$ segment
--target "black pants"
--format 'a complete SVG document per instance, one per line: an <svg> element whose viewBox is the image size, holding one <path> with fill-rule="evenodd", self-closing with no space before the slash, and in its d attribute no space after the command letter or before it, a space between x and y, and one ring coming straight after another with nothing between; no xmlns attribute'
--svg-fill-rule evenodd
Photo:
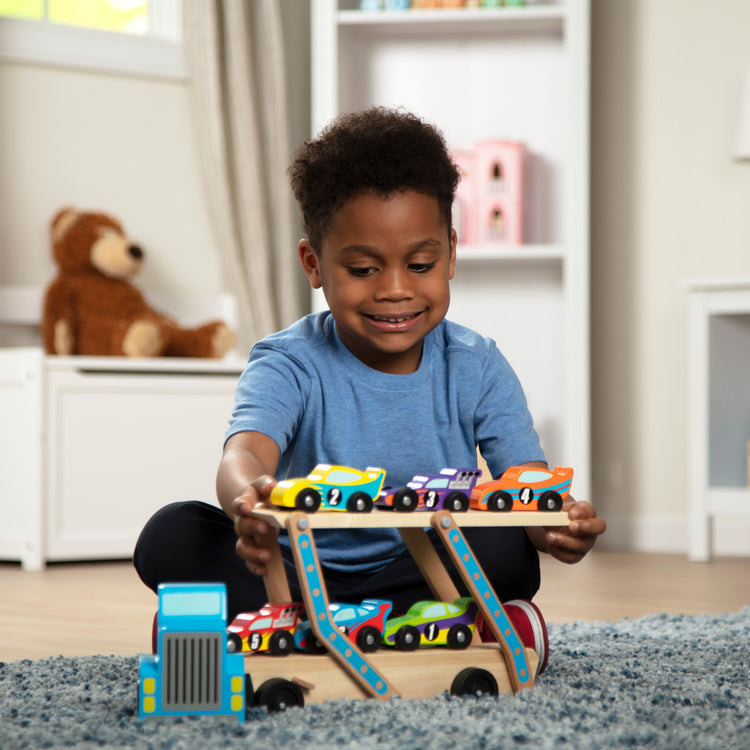
<svg viewBox="0 0 750 750"><path fill-rule="evenodd" d="M267 600L263 579L250 573L235 551L236 538L232 522L221 509L201 502L193 501L166 505L150 519L141 533L134 552L134 565L142 581L153 590L162 582L225 582L228 593L228 615L231 620L237 613L257 611ZM501 601L513 599L532 599L539 587L540 577L538 553L521 528L463 528L462 532ZM405 552L384 569L374 573L345 573L323 569L330 601L357 603L366 598L378 598L392 600L395 613L404 613L413 603L434 598L420 571L409 553ZM429 530L428 535L461 594L468 594L445 549L435 533ZM292 598L296 601L303 601L290 550L281 546Z"/></svg>

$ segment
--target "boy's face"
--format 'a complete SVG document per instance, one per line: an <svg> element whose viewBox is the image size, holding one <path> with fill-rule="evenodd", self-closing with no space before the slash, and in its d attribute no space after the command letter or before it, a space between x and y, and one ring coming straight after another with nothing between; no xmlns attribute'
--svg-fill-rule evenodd
<svg viewBox="0 0 750 750"><path fill-rule="evenodd" d="M452 230L450 238L436 198L414 191L393 193L387 198L372 194L363 194L348 201L336 214L329 232L324 235L318 256L305 239L301 241L298 248L303 267L313 288L322 288L342 341L353 354L373 369L394 374L414 372L419 365L424 337L442 321L449 307L449 280L454 276L456 236Z"/></svg>

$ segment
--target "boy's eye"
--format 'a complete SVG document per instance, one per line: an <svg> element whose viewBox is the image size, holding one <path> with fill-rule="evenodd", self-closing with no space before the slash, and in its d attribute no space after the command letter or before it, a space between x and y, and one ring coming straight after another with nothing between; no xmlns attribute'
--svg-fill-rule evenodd
<svg viewBox="0 0 750 750"><path fill-rule="evenodd" d="M350 266L347 271L352 275L356 277L365 277L370 275L377 270L373 267L366 267Z"/></svg>
<svg viewBox="0 0 750 750"><path fill-rule="evenodd" d="M431 270L435 266L435 262L431 262L429 263L413 263L409 265L410 270L416 273L425 273Z"/></svg>

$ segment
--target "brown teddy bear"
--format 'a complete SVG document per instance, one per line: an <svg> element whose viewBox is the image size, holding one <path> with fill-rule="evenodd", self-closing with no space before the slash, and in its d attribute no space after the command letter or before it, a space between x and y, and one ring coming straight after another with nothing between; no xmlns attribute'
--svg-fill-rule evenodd
<svg viewBox="0 0 750 750"><path fill-rule="evenodd" d="M69 207L58 212L51 222L52 253L58 266L58 274L45 292L42 333L45 349L49 354L148 357L156 356L221 357L234 346L235 336L225 323L218 321L210 322L193 329L180 328L174 321L151 308L137 289L127 281L141 268L144 258L143 250L128 238L119 222L104 213L78 211Z"/></svg>

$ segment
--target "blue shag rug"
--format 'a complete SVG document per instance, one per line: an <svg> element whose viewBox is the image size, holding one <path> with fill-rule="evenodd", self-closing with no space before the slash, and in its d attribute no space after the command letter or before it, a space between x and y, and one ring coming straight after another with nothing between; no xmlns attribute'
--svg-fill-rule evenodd
<svg viewBox="0 0 750 750"><path fill-rule="evenodd" d="M219 748L288 748L303 750L342 748L460 750L515 748L673 748L743 750L750 748L750 612L750 607L723 616L653 616L613 623L582 622L549 626L551 662L534 689L495 698L455 698L446 694L423 700L339 700L268 715L264 709L250 708L244 725L231 718L198 717L153 719L142 722L137 719L137 659L133 657L97 656L0 663L0 749L62 747L87 748L111 747L188 749Z"/></svg>

